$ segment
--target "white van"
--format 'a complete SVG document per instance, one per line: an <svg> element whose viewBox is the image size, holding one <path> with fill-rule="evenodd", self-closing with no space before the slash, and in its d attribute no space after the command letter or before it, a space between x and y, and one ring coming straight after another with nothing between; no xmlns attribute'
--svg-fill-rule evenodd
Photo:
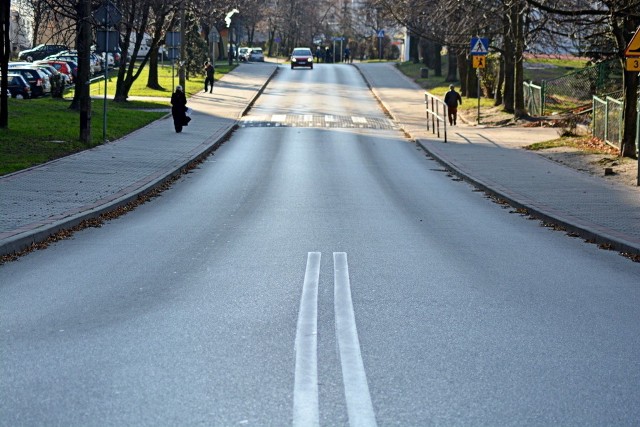
<svg viewBox="0 0 640 427"><path fill-rule="evenodd" d="M145 57L148 53L150 49L152 42L152 37L145 33L143 36L143 40L140 46L140 48L137 54L137 58L141 58ZM136 39L136 33L132 33L130 37L130 42L128 51L128 55L130 58L132 57Z"/></svg>

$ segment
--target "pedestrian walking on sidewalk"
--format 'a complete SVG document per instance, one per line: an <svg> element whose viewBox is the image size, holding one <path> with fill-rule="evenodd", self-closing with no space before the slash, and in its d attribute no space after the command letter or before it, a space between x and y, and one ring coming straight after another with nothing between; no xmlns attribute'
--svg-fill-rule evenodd
<svg viewBox="0 0 640 427"><path fill-rule="evenodd" d="M187 108L186 106L187 102L186 97L183 91L182 86L178 85L175 91L172 95L171 100L172 110L172 114L175 130L178 133L182 132L183 126L186 126L191 119L191 118L186 115Z"/></svg>
<svg viewBox="0 0 640 427"><path fill-rule="evenodd" d="M458 105L462 105L462 99L460 93L456 92L453 84L449 86L450 90L446 94L444 98L444 102L447 106L448 114L448 118L450 125L456 125L457 119L457 111Z"/></svg>
<svg viewBox="0 0 640 427"><path fill-rule="evenodd" d="M212 93L212 91L214 84L214 72L215 70L213 65L207 61L205 61L204 66L204 70L206 77L205 76L204 88L205 94L209 89L209 93Z"/></svg>

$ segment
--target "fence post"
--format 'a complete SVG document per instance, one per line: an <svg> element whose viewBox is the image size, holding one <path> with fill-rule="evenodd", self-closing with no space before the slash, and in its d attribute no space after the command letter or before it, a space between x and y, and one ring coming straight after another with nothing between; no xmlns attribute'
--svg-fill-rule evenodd
<svg viewBox="0 0 640 427"><path fill-rule="evenodd" d="M436 116L437 112L436 114L433 114L432 115L432 133L435 133L436 131L436 125L437 121L435 116ZM431 97L431 109L432 113L434 112L434 99L432 95Z"/></svg>
<svg viewBox="0 0 640 427"><path fill-rule="evenodd" d="M640 99L639 97L637 104L637 108L636 112L637 117L636 126L636 156L638 159L639 167L640 165ZM640 185L640 168L638 174L638 185Z"/></svg>
<svg viewBox="0 0 640 427"><path fill-rule="evenodd" d="M592 136L596 136L597 118L596 105L596 101L595 97L596 96L592 97L592 121L591 119L592 127Z"/></svg>
<svg viewBox="0 0 640 427"><path fill-rule="evenodd" d="M436 103L434 98L432 98L432 104L435 108L436 114L439 114L439 103ZM440 136L440 120L437 120L437 133L438 139Z"/></svg>
<svg viewBox="0 0 640 427"><path fill-rule="evenodd" d="M609 103L608 103L605 98L605 123L604 136L605 141L608 141L609 139L608 129L609 125Z"/></svg>
<svg viewBox="0 0 640 427"><path fill-rule="evenodd" d="M426 91L424 96L425 98L425 110L426 118L427 130L430 130L429 125L429 121L430 117L428 101L429 100L427 92Z"/></svg>
<svg viewBox="0 0 640 427"><path fill-rule="evenodd" d="M541 116L545 115L546 95L546 80L543 80L541 86L541 101L540 99L541 107Z"/></svg>
<svg viewBox="0 0 640 427"><path fill-rule="evenodd" d="M448 120L448 106L444 105L446 104L441 104L443 105L443 113L444 121L443 119L444 138L444 142L447 143L447 124L446 124Z"/></svg>

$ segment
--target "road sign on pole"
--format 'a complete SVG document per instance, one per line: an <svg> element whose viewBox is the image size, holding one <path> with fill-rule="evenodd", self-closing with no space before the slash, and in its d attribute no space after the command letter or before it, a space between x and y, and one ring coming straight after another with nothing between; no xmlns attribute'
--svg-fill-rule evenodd
<svg viewBox="0 0 640 427"><path fill-rule="evenodd" d="M488 55L488 50L489 42L488 38L481 38L475 37L471 39L471 47L470 51L471 55Z"/></svg>
<svg viewBox="0 0 640 427"><path fill-rule="evenodd" d="M472 58L472 62L473 68L478 69L484 69L486 66L486 56L482 55L474 55Z"/></svg>
<svg viewBox="0 0 640 427"><path fill-rule="evenodd" d="M640 27L639 27L630 41L625 50L625 57L640 57Z"/></svg>

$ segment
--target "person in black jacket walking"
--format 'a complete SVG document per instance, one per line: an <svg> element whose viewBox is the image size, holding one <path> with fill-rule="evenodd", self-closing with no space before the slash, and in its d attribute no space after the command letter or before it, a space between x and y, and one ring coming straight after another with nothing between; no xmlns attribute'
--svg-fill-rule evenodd
<svg viewBox="0 0 640 427"><path fill-rule="evenodd" d="M455 91L454 84L450 85L450 90L446 94L444 98L444 102L447 106L448 114L448 118L450 125L456 125L457 119L457 107L462 104L462 99L459 93Z"/></svg>
<svg viewBox="0 0 640 427"><path fill-rule="evenodd" d="M183 91L182 86L178 85L176 89L171 98L172 112L175 130L178 134L181 132L183 127L187 124L190 119L186 115L186 111L187 109L186 104L187 102L186 97Z"/></svg>
<svg viewBox="0 0 640 427"><path fill-rule="evenodd" d="M213 89L214 83L214 66L210 63L207 60L204 64L205 79L204 86L204 92L206 93L208 89L211 94Z"/></svg>

